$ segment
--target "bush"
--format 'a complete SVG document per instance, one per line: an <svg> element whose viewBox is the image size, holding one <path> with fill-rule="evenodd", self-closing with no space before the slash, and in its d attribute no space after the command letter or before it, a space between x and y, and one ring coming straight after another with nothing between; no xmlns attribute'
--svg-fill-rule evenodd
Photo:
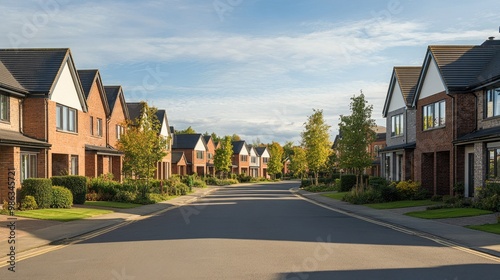
<svg viewBox="0 0 500 280"><path fill-rule="evenodd" d="M92 178L89 183L88 192L93 192L97 194L95 199L102 201L111 201L120 189L122 189L122 185L115 181L108 180L102 177L97 178ZM129 188L131 183L129 181Z"/></svg>
<svg viewBox="0 0 500 280"><path fill-rule="evenodd" d="M396 189L398 190L399 195L401 199L418 199L419 192L420 188L420 184L418 182L414 182L410 180L406 181L401 181L396 185Z"/></svg>
<svg viewBox="0 0 500 280"><path fill-rule="evenodd" d="M341 179L340 190L342 192L350 191L356 184L356 175L348 174L344 175L342 175L340 179Z"/></svg>
<svg viewBox="0 0 500 280"><path fill-rule="evenodd" d="M387 202L396 201L400 199L399 193L395 186L391 184L392 185L387 185L382 187L379 189L378 190L380 193L381 198L382 202Z"/></svg>
<svg viewBox="0 0 500 280"><path fill-rule="evenodd" d="M338 189L336 186L332 185L327 185L321 184L317 186L313 186L313 185L303 188L302 189L309 192L324 192L333 191L337 191Z"/></svg>
<svg viewBox="0 0 500 280"><path fill-rule="evenodd" d="M371 177L369 180L369 185L378 190L389 185L389 183L385 178L381 177Z"/></svg>
<svg viewBox="0 0 500 280"><path fill-rule="evenodd" d="M53 208L71 208L72 205L74 200L72 193L70 190L64 187L60 186L52 186L52 201L50 207Z"/></svg>
<svg viewBox="0 0 500 280"><path fill-rule="evenodd" d="M137 193L128 191L123 191L121 190L116 193L117 194L113 197L113 201L120 202L131 202L135 201L137 197Z"/></svg>
<svg viewBox="0 0 500 280"><path fill-rule="evenodd" d="M193 181L193 187L199 188L203 188L207 187L207 185L204 181L200 179L197 179Z"/></svg>
<svg viewBox="0 0 500 280"><path fill-rule="evenodd" d="M436 195L438 194L434 195L431 197L431 201L443 201L443 196L441 195Z"/></svg>
<svg viewBox="0 0 500 280"><path fill-rule="evenodd" d="M353 204L361 204L374 203L381 202L380 194L372 188L367 188L369 189L359 191L354 188L341 199L344 201L346 201Z"/></svg>
<svg viewBox="0 0 500 280"><path fill-rule="evenodd" d="M21 191L20 189L20 194L21 200L27 196L33 196L39 208L49 208L51 204L52 200L52 183L50 179L44 178L28 178L23 181Z"/></svg>
<svg viewBox="0 0 500 280"><path fill-rule="evenodd" d="M26 195L21 201L19 208L19 210L33 210L38 208L38 206L36 201L34 197L30 195Z"/></svg>
<svg viewBox="0 0 500 280"><path fill-rule="evenodd" d="M72 194L73 198L72 203L77 204L84 204L86 199L87 187L87 178L83 176L68 175L70 176L55 176L51 177L52 185L58 186L62 186L70 190Z"/></svg>
<svg viewBox="0 0 500 280"><path fill-rule="evenodd" d="M495 211L500 211L500 183L496 182L487 182L484 187L478 187L476 190L476 194L473 201L473 207L486 210Z"/></svg>
<svg viewBox="0 0 500 280"><path fill-rule="evenodd" d="M134 203L143 204L143 205L148 204L154 204L163 201L167 200L169 196L166 194L148 193L144 196L141 196L135 199L134 202Z"/></svg>

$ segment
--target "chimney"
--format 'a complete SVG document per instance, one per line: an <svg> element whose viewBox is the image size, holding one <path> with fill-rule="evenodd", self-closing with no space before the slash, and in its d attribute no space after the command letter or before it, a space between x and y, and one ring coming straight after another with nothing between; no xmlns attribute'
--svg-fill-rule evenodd
<svg viewBox="0 0 500 280"><path fill-rule="evenodd" d="M496 38L492 36L487 38L489 39L487 40L494 40Z"/></svg>

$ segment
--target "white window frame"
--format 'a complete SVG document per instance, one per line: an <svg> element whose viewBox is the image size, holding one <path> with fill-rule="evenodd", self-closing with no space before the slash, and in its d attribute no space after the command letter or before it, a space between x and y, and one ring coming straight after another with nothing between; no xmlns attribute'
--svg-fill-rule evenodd
<svg viewBox="0 0 500 280"><path fill-rule="evenodd" d="M70 158L70 175L79 175L78 172L78 164L79 166L78 159L79 159L78 155L71 155Z"/></svg>
<svg viewBox="0 0 500 280"><path fill-rule="evenodd" d="M0 94L0 121L8 122L9 121L10 113L10 98L8 95Z"/></svg>
<svg viewBox="0 0 500 280"><path fill-rule="evenodd" d="M20 171L21 169L20 177L21 183L24 179L31 178L36 178L37 176L37 153L29 152L21 152L20 155Z"/></svg>
<svg viewBox="0 0 500 280"><path fill-rule="evenodd" d="M56 108L56 126L57 130L69 132L77 133L78 128L77 127L77 121L78 117L77 110L57 103Z"/></svg>
<svg viewBox="0 0 500 280"><path fill-rule="evenodd" d="M402 136L403 134L404 129L403 114L399 114L391 117L391 137L395 137Z"/></svg>
<svg viewBox="0 0 500 280"><path fill-rule="evenodd" d="M101 118L97 118L97 135L98 137L102 137L103 135L103 124L102 124L103 122Z"/></svg>

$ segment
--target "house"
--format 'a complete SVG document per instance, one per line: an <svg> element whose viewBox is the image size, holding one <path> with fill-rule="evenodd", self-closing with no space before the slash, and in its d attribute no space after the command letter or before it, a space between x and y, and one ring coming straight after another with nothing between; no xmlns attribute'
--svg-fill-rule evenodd
<svg viewBox="0 0 500 280"><path fill-rule="evenodd" d="M184 152L180 151L172 151L171 162L172 160L172 171L171 169L172 174L183 176L187 174L187 160L184 154Z"/></svg>
<svg viewBox="0 0 500 280"><path fill-rule="evenodd" d="M88 110L85 96L70 50L65 48L62 49L0 49L0 60L5 68L23 89L26 97L22 101L19 114L20 131L26 136L44 142L50 149L18 151L21 157L20 180L30 177L49 177L62 174L81 175L85 174L85 152ZM11 108L20 101L9 98ZM15 130L16 126L10 129Z"/></svg>
<svg viewBox="0 0 500 280"><path fill-rule="evenodd" d="M172 151L183 152L187 161L186 175L191 175L195 173L202 176L206 174L207 167L206 160L207 146L202 135L200 134L173 134L173 144Z"/></svg>
<svg viewBox="0 0 500 280"><path fill-rule="evenodd" d="M371 167L370 167L365 170L365 174L372 176L377 176L377 177L381 175L380 164L381 162L380 157L379 150L385 147L386 143L386 128L381 126L377 126L372 129L376 132L376 137L374 141L369 145L368 150L369 153L373 159Z"/></svg>
<svg viewBox="0 0 500 280"><path fill-rule="evenodd" d="M270 177L267 172L267 165L269 161L270 155L267 147L265 146L258 146L260 147L256 147L255 150L259 158L259 173L261 177L268 178Z"/></svg>
<svg viewBox="0 0 500 280"><path fill-rule="evenodd" d="M206 159L206 163L207 173L213 176L215 176L214 156L215 155L216 145L213 140L212 136L208 135L203 136L203 137L207 147Z"/></svg>
<svg viewBox="0 0 500 280"><path fill-rule="evenodd" d="M110 112L107 122L107 147L114 150L117 150L118 141L123 133L125 133L126 121L130 118L123 91L121 86L104 86ZM122 167L123 169L123 156L118 157L116 156L111 156L112 164L111 170L112 168L113 179L119 181L123 181Z"/></svg>
<svg viewBox="0 0 500 280"><path fill-rule="evenodd" d="M244 140L241 140L237 141L232 141L233 151L232 160L232 164L233 164L231 172L234 174L240 174L249 175L250 160L249 156L249 152L247 148L246 142Z"/></svg>
<svg viewBox="0 0 500 280"><path fill-rule="evenodd" d="M158 162L155 177L156 179L161 180L167 179L171 176L172 162L172 143L173 141L170 132L170 128L167 117L166 110L161 109L156 111L156 116L160 123L160 127L158 133L161 136L168 140L167 146L165 150L166 154L160 162Z"/></svg>
<svg viewBox="0 0 500 280"><path fill-rule="evenodd" d="M489 147L493 148L494 144L482 142L473 144L463 140L465 135L485 129L491 125L482 126L494 118L483 111L482 121L478 121L479 102L487 102L483 109L489 111L489 104L494 108L493 100L490 104L488 99L480 99L487 96L494 85L494 78L492 74L496 72L497 65L490 65L500 50L498 43L494 39L477 46L429 46L425 58L419 79L417 83L413 105L416 109L416 146L414 158L415 166L415 180L421 182L423 187L428 189L432 194L452 194L454 185L460 183L466 183L469 193L474 186L483 184L485 176L484 171L488 170L485 155Z"/></svg>
<svg viewBox="0 0 500 280"><path fill-rule="evenodd" d="M260 168L260 162L259 157L255 149L252 145L247 145L247 148L249 152L250 161L249 166L249 175L256 178L257 177L261 177Z"/></svg>
<svg viewBox="0 0 500 280"><path fill-rule="evenodd" d="M51 144L26 136L23 132L23 104L30 93L19 81L18 82L3 63L4 56L0 54L0 201L9 201L9 177L14 178L15 188L20 188L22 179L33 177L47 177L48 170L44 167Z"/></svg>
<svg viewBox="0 0 500 280"><path fill-rule="evenodd" d="M386 123L385 148L379 149L380 155L381 176L391 181L414 180L414 152L416 145L416 111L413 105L413 101L418 80L422 67L417 66L413 67L394 67L391 78L383 110L383 117L386 118Z"/></svg>
<svg viewBox="0 0 500 280"><path fill-rule="evenodd" d="M83 120L88 122L85 126L89 130L80 132L85 135L85 176L93 178L103 175L113 174L113 179L116 172L113 172L113 163L118 165L115 169L121 170L121 160L123 153L113 148L108 145L108 122L110 115L110 110L106 94L99 71L97 70L78 70L78 73L86 99L88 108L87 117ZM117 179L120 179L119 172Z"/></svg>

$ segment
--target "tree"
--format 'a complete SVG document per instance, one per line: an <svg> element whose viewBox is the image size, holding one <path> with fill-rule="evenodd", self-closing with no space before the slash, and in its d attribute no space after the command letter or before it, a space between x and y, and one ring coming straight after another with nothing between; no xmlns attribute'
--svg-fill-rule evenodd
<svg viewBox="0 0 500 280"><path fill-rule="evenodd" d="M157 109L153 107L149 107L145 102L142 102L141 117L126 123L127 128L126 133L122 135L118 141L118 149L124 153L123 170L125 174L133 175L141 179L145 179L147 183L149 178L153 177L156 170L157 162L163 159L164 156L167 155L166 148L169 140L159 134L161 125L156 116Z"/></svg>
<svg viewBox="0 0 500 280"><path fill-rule="evenodd" d="M329 156L331 152L331 144L329 136L329 132L330 126L325 123L322 110L317 110L313 109L313 114L308 117L308 121L304 123L305 129L302 133L302 145L306 151L307 168L314 173L315 181L315 185L318 185L318 179L320 170L325 167Z"/></svg>
<svg viewBox="0 0 500 280"><path fill-rule="evenodd" d="M231 170L232 162L232 156L233 152L232 139L230 136L226 136L221 140L219 148L218 147L215 151L214 158L214 164L216 171L222 175L222 174L227 173Z"/></svg>
<svg viewBox="0 0 500 280"><path fill-rule="evenodd" d="M175 133L178 134L196 134L196 131L190 126L184 130L176 130Z"/></svg>
<svg viewBox="0 0 500 280"><path fill-rule="evenodd" d="M282 161L284 165L287 160L290 160L290 158L293 153L293 147L294 149L293 142L291 141L287 141L283 146L283 150Z"/></svg>
<svg viewBox="0 0 500 280"><path fill-rule="evenodd" d="M292 148L292 152L290 155L290 161L289 168L293 175L298 176L302 179L306 173L307 169L306 158L306 151L301 147L295 146Z"/></svg>
<svg viewBox="0 0 500 280"><path fill-rule="evenodd" d="M374 121L371 117L373 106L367 104L363 92L358 96L352 96L350 107L351 115L345 116L340 116L339 130L340 136L337 149L339 153L338 160L340 168L351 169L357 176L357 187L363 187L362 177L364 169L372 164L372 157L368 150L369 145L376 139L376 134L372 129L375 125Z"/></svg>
<svg viewBox="0 0 500 280"><path fill-rule="evenodd" d="M283 149L279 143L273 141L268 147L270 156L268 163L268 165L267 172L272 175L273 175L274 180L276 178L276 174L281 174L283 167L282 159L283 153Z"/></svg>
<svg viewBox="0 0 500 280"><path fill-rule="evenodd" d="M234 134L230 137L232 137L232 141L241 141L241 137L239 135L235 134Z"/></svg>

